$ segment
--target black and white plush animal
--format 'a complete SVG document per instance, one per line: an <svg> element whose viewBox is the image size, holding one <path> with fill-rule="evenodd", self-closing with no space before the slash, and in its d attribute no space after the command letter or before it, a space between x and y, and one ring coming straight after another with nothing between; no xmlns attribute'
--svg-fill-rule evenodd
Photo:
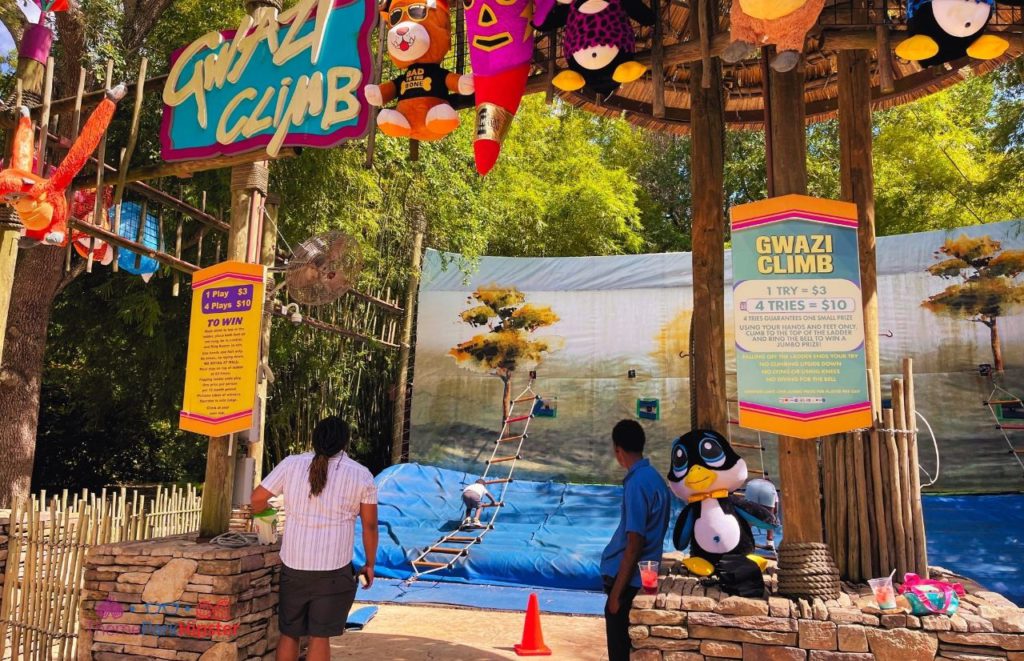
<svg viewBox="0 0 1024 661"><path fill-rule="evenodd" d="M925 67L942 64L969 56L974 59L987 60L1001 56L1009 48L1009 43L1001 37L983 33L995 10L995 0L909 0L907 6L907 26L910 37L898 45L895 52L901 58L912 61L918 61ZM1014 0L1006 4L1018 4L1019 0Z"/></svg>
<svg viewBox="0 0 1024 661"><path fill-rule="evenodd" d="M773 529L777 527L775 513L763 506L740 498L732 493L744 485L748 475L747 465L720 433L708 430L693 430L675 440L671 450L671 465L667 477L670 488L676 496L686 503L676 523L673 538L675 548L682 550L689 546L691 556L682 562L692 574L711 575L724 556L749 556L763 569L763 560L753 555L755 548L751 525Z"/></svg>

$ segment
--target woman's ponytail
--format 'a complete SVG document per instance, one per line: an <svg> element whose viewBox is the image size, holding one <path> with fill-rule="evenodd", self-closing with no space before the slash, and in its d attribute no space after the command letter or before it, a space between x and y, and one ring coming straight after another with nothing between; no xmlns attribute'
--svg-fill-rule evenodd
<svg viewBox="0 0 1024 661"><path fill-rule="evenodd" d="M313 434L313 447L315 454L309 470L310 496L319 496L326 486L330 458L345 450L349 443L349 426L344 420L336 416L331 416L320 421L315 428Z"/></svg>

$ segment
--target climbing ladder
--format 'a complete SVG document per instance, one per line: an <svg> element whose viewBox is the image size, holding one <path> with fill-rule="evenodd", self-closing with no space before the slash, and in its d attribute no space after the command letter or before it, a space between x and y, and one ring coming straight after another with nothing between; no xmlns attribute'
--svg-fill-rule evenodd
<svg viewBox="0 0 1024 661"><path fill-rule="evenodd" d="M993 389L983 404L989 408L998 430L1000 430L1011 454L1024 472L1024 445L1019 447L1015 445L1008 432L1024 431L1024 401L1000 386L993 381Z"/></svg>
<svg viewBox="0 0 1024 661"><path fill-rule="evenodd" d="M539 396L533 390L532 378L526 389L512 401L501 432L496 440L482 478L489 491L492 485L501 485L500 494L493 503L481 502L481 507L492 510L488 521L479 528L460 527L446 534L423 551L412 563L414 574L409 580L413 581L426 575L450 569L459 560L468 556L472 547L482 542L486 533L493 529L500 510L505 504L505 497L508 486L513 480L513 475L517 461L521 458L521 453ZM521 413L527 404L529 408L526 413Z"/></svg>

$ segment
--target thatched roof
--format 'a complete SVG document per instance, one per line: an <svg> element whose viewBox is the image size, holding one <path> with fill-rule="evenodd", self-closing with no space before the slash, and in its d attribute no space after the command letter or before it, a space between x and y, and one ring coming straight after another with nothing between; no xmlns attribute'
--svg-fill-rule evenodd
<svg viewBox="0 0 1024 661"><path fill-rule="evenodd" d="M837 52L845 48L863 48L871 50L874 108L879 109L900 105L944 89L971 75L990 71L1002 64L1024 54L1024 9L1000 5L987 30L1000 33L1011 42L1011 49L999 59L986 62L969 59L923 70L917 63L900 60L894 55L881 61L892 69L892 89L884 92L880 86L878 48L880 34L887 34L893 46L905 37L904 3L900 0L875 0L866 3L855 0L828 0L817 27L808 38L804 64L808 121L820 121L834 116L838 106ZM691 0L662 0L663 64L665 113L663 118L654 118L652 108L654 94L653 69L640 80L623 86L608 99L599 99L575 93L558 93L569 103L603 115L623 116L635 124L662 131L684 133L688 130L690 101L689 82L693 62L701 59L698 32L691 28ZM763 65L760 57L735 64L723 64L726 121L733 127L757 127L763 123ZM535 75L530 84L534 91L545 89L549 78L550 41L545 37L538 40ZM637 58L650 64L653 28L638 28ZM719 0L725 7L719 22L719 33L712 43L712 52L720 52L728 43L728 0ZM566 66L559 45L555 66L559 70ZM876 7L855 13L851 7L872 4Z"/></svg>

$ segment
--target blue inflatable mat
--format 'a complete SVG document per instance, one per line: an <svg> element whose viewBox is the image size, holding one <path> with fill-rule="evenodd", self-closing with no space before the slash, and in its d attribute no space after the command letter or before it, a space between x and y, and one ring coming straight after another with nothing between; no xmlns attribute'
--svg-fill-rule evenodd
<svg viewBox="0 0 1024 661"><path fill-rule="evenodd" d="M613 485L584 485L547 482L516 481L510 485L495 529L451 570L429 575L426 580L478 585L601 591L599 568L600 554L619 522L622 487ZM1024 606L1024 495L997 496L925 496L924 503L930 562L970 577ZM464 514L461 490L479 476L418 464L401 464L387 469L376 477L380 516L380 543L376 572L379 578L406 579L412 574L411 560L445 533L457 527ZM404 599L494 608L486 598L472 603L472 598L445 592L443 583L429 590L403 591ZM357 545L355 565L362 565L362 550ZM591 612L570 606L560 612ZM671 528L666 539L666 551L671 550ZM368 593L384 590L388 583L383 582ZM360 591L360 599L388 601L392 598L371 599ZM675 503L672 523L681 505ZM389 596L400 596L395 587Z"/></svg>
<svg viewBox="0 0 1024 661"><path fill-rule="evenodd" d="M580 615L602 615L606 599L603 592L489 585L472 585L442 581L424 580L409 582L392 579L377 579L369 590L358 590L357 600L361 602L377 602L407 604L442 604L489 610L525 611L530 593L537 593L541 612Z"/></svg>

